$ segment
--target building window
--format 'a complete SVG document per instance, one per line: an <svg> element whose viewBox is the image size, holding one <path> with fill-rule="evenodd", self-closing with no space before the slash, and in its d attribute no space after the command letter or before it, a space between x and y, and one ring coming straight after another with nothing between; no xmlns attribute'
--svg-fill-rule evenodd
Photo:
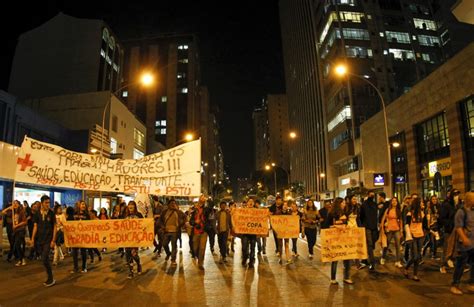
<svg viewBox="0 0 474 307"><path fill-rule="evenodd" d="M365 47L351 46L347 46L346 44L346 54L348 57L365 58L372 57L372 50Z"/></svg>
<svg viewBox="0 0 474 307"><path fill-rule="evenodd" d="M434 59L431 55L430 57L430 54L423 53L422 55L422 59L425 61L430 63L433 64L435 63Z"/></svg>
<svg viewBox="0 0 474 307"><path fill-rule="evenodd" d="M112 120L112 131L117 132L118 130L118 117L115 115L113 115Z"/></svg>
<svg viewBox="0 0 474 307"><path fill-rule="evenodd" d="M449 147L450 143L447 123L445 113L439 114L416 126L417 143L420 162L424 163L438 159L449 155Z"/></svg>
<svg viewBox="0 0 474 307"><path fill-rule="evenodd" d="M134 148L133 153L133 159L138 160L136 159L140 159L144 157L144 152L143 152L138 149Z"/></svg>
<svg viewBox="0 0 474 307"><path fill-rule="evenodd" d="M410 37L408 33L403 32L385 31L387 37L387 41L389 42L393 42L409 44L410 42Z"/></svg>
<svg viewBox="0 0 474 307"><path fill-rule="evenodd" d="M100 51L101 56L104 58L106 57L106 54L104 50L102 48Z"/></svg>
<svg viewBox="0 0 474 307"><path fill-rule="evenodd" d="M187 50L188 49L188 45L179 45L178 48L180 50Z"/></svg>
<svg viewBox="0 0 474 307"><path fill-rule="evenodd" d="M111 153L114 154L118 153L117 152L117 140L113 138L110 138Z"/></svg>
<svg viewBox="0 0 474 307"><path fill-rule="evenodd" d="M464 103L465 117L464 119L466 124L467 135L470 137L474 138L474 98L471 97L471 98Z"/></svg>
<svg viewBox="0 0 474 307"><path fill-rule="evenodd" d="M364 40L369 40L370 38L368 30L363 29L349 28L343 28L343 34L345 39ZM336 33L338 38L340 38L340 33L338 30Z"/></svg>
<svg viewBox="0 0 474 307"><path fill-rule="evenodd" d="M167 96L162 96L161 98L161 102L167 102Z"/></svg>
<svg viewBox="0 0 474 307"><path fill-rule="evenodd" d="M177 74L177 79L181 79L186 78L186 73L183 73L181 72Z"/></svg>
<svg viewBox="0 0 474 307"><path fill-rule="evenodd" d="M122 97L128 97L128 91L123 91L122 93Z"/></svg>
<svg viewBox="0 0 474 307"><path fill-rule="evenodd" d="M356 12L340 11L340 17L342 22L349 22L360 23L364 18L364 14L362 13ZM338 20L336 12L331 12L327 21L321 33L320 37L319 42L322 43L326 37L333 21Z"/></svg>
<svg viewBox="0 0 474 307"><path fill-rule="evenodd" d="M418 35L418 38L420 45L427 46L439 46L440 41L438 37L434 36L424 35Z"/></svg>
<svg viewBox="0 0 474 307"><path fill-rule="evenodd" d="M351 135L349 130L345 130L345 131L341 133L334 137L331 141L331 150L335 150L341 146L344 143L351 138Z"/></svg>
<svg viewBox="0 0 474 307"><path fill-rule="evenodd" d="M167 121L165 120L159 120L155 122L156 129L155 130L155 134L158 135L166 135L166 131Z"/></svg>
<svg viewBox="0 0 474 307"><path fill-rule="evenodd" d="M135 146L142 148L146 147L145 146L145 137L144 133L139 130L136 128L134 128L134 140Z"/></svg>
<svg viewBox="0 0 474 307"><path fill-rule="evenodd" d="M351 119L351 111L350 106L345 106L328 124L328 132L332 131L333 129L341 123L347 120L347 119Z"/></svg>
<svg viewBox="0 0 474 307"><path fill-rule="evenodd" d="M420 29L430 30L435 31L437 30L437 26L435 21L430 20L426 19L413 18L413 20L415 28Z"/></svg>
<svg viewBox="0 0 474 307"><path fill-rule="evenodd" d="M468 183L468 190L474 191L474 96L472 96L465 101L461 103L463 128L464 141L464 148L466 160L466 164Z"/></svg>
<svg viewBox="0 0 474 307"><path fill-rule="evenodd" d="M188 63L188 59L186 58L182 59L179 59L178 62L181 63L187 64Z"/></svg>
<svg viewBox="0 0 474 307"><path fill-rule="evenodd" d="M180 93L188 93L188 88L182 88L178 91L180 91Z"/></svg>
<svg viewBox="0 0 474 307"><path fill-rule="evenodd" d="M408 60L414 60L415 56L413 51L409 50L401 49L395 49L391 48L390 47L389 52L393 57L394 59L399 60L403 60L401 61Z"/></svg>

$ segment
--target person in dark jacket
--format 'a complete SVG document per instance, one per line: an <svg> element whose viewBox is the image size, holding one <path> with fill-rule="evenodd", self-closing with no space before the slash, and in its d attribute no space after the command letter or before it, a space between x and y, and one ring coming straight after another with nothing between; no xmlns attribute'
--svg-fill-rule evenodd
<svg viewBox="0 0 474 307"><path fill-rule="evenodd" d="M320 220L320 228L322 229L330 227L328 225L327 219L328 215L328 214L331 209L331 202L329 201L325 201L324 203L324 207L319 210Z"/></svg>
<svg viewBox="0 0 474 307"><path fill-rule="evenodd" d="M192 226L193 238L193 244L194 256L198 261L198 266L200 270L204 270L204 258L208 235L205 228L208 228L208 214L209 212L205 206L207 199L204 195L201 195L197 204L196 205L195 209L192 213L190 219L190 225Z"/></svg>
<svg viewBox="0 0 474 307"><path fill-rule="evenodd" d="M448 247L448 240L454 228L454 219L456 211L456 206L460 203L459 199L460 191L456 189L450 191L449 197L441 204L439 214L438 222L443 243L443 247L442 262L440 269L440 273L446 273L446 266L455 267L451 259L446 259L446 255Z"/></svg>
<svg viewBox="0 0 474 307"><path fill-rule="evenodd" d="M374 271L376 261L374 255L375 243L377 242L379 234L378 225L379 227L379 221L378 217L379 211L378 206L375 202L375 193L372 191L370 191L367 198L362 205L360 211L360 220L362 227L364 227L366 231L366 237L367 245L369 260L369 269Z"/></svg>
<svg viewBox="0 0 474 307"><path fill-rule="evenodd" d="M167 208L162 213L160 217L160 225L162 225L163 230L162 230L164 238L163 246L166 253L166 261L171 258L171 265L176 267L177 244L178 232L181 232L181 229L185 223L186 218L183 212L179 209L175 200L171 199L168 203ZM170 241L172 248L170 252L169 245Z"/></svg>
<svg viewBox="0 0 474 307"><path fill-rule="evenodd" d="M87 248L73 248L72 251L74 269L69 273L73 274L79 272L78 261L78 254L80 251L82 262L81 273L87 273ZM74 215L73 220L77 221L86 220L90 220L90 216L85 201L80 201L76 203ZM67 219L68 220L69 216Z"/></svg>
<svg viewBox="0 0 474 307"><path fill-rule="evenodd" d="M224 201L220 201L220 210L216 213L217 221L217 232L219 249L221 254L221 263L227 263L226 256L228 255L227 244L228 237L230 232L232 228L231 215L227 208L227 203Z"/></svg>

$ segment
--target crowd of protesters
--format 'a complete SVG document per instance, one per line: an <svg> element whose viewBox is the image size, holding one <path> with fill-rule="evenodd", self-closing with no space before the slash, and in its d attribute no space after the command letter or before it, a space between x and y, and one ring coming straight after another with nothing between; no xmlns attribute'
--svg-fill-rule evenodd
<svg viewBox="0 0 474 307"><path fill-rule="evenodd" d="M404 276L418 282L426 255L439 265L440 274L445 274L452 269L453 278L450 291L454 294L463 294L460 284L463 273L470 270L470 278L465 290L474 292L474 208L474 192L467 192L462 200L460 190L452 189L442 203L435 195L425 200L415 193L407 196L400 202L395 196L387 201L385 193L375 194L372 190L362 199L355 195L323 202L319 211L313 200L307 199L301 208L293 200L284 200L280 195L267 197L265 206L257 199L249 198L239 206L244 208L267 209L270 215L297 215L300 222L300 236L307 244L309 261L313 259L318 235L322 229L334 227L361 227L365 229L368 259L343 260L343 282L352 285L351 270L353 266L358 270L368 268L369 272L376 272L378 266L394 265ZM2 211L3 225L6 229L10 248L6 260L10 262L15 258L15 266L25 266L27 258L31 261L41 259L48 274L44 286L51 286L55 284L52 271L51 260L54 266L63 261L65 256L71 255L73 259L72 273L87 273L88 257L93 264L95 254L101 262L104 249L100 251L96 248L64 248L63 225L65 221L120 219L137 219L145 217L138 211L136 202L131 201L127 204L120 199L109 214L104 207L97 212L83 201L77 202L74 207L64 207L56 203L51 210L49 196L44 196L29 207L28 202L21 203L16 200ZM152 214L155 234L153 259L160 257L164 249L166 261L171 261L171 266L177 266L178 241L182 249L182 232L187 233L189 239L190 255L199 269L204 271L204 260L207 244L213 254L217 239L221 264L227 263L227 258L235 252L235 237L240 239L242 251L242 265L251 269L256 266L257 255L266 255L267 237L253 234L234 234L232 222L232 211L237 208L237 203L221 201L217 208L202 195L185 212L181 211L175 199L169 199L164 205L155 196ZM292 264L298 257L298 238L282 239L273 231L275 243L275 254L280 264ZM139 248L119 248L117 253L126 259L130 278L142 273ZM331 284L335 285L338 262L331 262ZM379 248L381 252L381 258L375 256ZM30 247L26 243L27 234L30 239ZM79 267L79 254L81 262Z"/></svg>

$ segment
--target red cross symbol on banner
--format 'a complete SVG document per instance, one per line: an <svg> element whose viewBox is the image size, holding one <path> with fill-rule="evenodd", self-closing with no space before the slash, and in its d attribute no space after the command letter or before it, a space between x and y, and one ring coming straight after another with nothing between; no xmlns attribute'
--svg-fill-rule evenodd
<svg viewBox="0 0 474 307"><path fill-rule="evenodd" d="M31 154L26 154L25 158L24 159L20 158L17 159L17 164L21 165L21 171L25 171L27 167L31 167L34 163L34 161L32 160L30 160Z"/></svg>

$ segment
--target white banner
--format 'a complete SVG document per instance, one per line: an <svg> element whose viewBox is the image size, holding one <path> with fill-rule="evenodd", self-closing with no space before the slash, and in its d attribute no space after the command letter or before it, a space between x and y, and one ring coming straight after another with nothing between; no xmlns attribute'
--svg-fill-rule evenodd
<svg viewBox="0 0 474 307"><path fill-rule="evenodd" d="M171 149L147 156L137 160L127 159L128 160L119 159L113 160L97 155L84 154L67 150L58 146L38 141L25 136L16 163L16 180L20 182L85 190L131 193L140 193L173 196L199 196L201 191L201 139L180 145Z"/></svg>
<svg viewBox="0 0 474 307"><path fill-rule="evenodd" d="M0 178L11 179L9 180L14 180L15 176L15 171L17 158L20 148L16 146L6 143L0 141Z"/></svg>

